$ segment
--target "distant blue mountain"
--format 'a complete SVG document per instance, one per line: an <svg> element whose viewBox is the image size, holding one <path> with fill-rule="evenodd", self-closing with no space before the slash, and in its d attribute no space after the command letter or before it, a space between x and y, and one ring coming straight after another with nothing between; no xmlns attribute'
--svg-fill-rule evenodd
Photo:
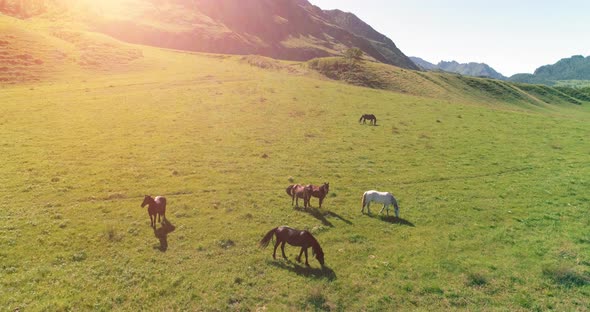
<svg viewBox="0 0 590 312"><path fill-rule="evenodd" d="M442 61L435 65L418 57L409 57L413 62L424 70L432 71L436 71L436 70L460 74L468 76L480 77L484 77L502 80L508 79L499 73L487 64L483 63L473 63L475 62L461 64L455 61L445 62L447 61Z"/></svg>
<svg viewBox="0 0 590 312"><path fill-rule="evenodd" d="M532 83L552 85L561 80L590 80L590 56L585 57L581 55L576 55L569 58L565 58L552 65L547 65L539 67L533 74L517 74L510 77L509 80L517 82Z"/></svg>

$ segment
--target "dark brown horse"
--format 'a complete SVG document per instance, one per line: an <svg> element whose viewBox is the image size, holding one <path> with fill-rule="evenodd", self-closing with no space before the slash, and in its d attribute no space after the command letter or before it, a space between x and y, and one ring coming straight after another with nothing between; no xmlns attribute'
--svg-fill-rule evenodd
<svg viewBox="0 0 590 312"><path fill-rule="evenodd" d="M274 246L273 257L276 260L276 250L279 244L281 244L282 258L287 259L284 249L286 242L293 246L300 246L301 250L296 260L301 263L301 256L305 251L305 263L309 268L307 248L312 247L312 253L323 267L324 263L324 253L317 240L307 231L294 229L286 226L279 226L281 227L274 228L267 233L259 243L262 248L267 247L274 234L276 237L276 242Z"/></svg>
<svg viewBox="0 0 590 312"><path fill-rule="evenodd" d="M311 195L311 189L309 185L308 186L304 186L299 184L295 184L293 185L289 185L286 189L287 194L292 197L292 207L293 205L294 201L297 208L298 206L298 198L302 198L304 202L304 208L308 208Z"/></svg>
<svg viewBox="0 0 590 312"><path fill-rule="evenodd" d="M160 217L166 220L165 214L166 208L166 198L162 196L155 197L155 199L148 195L145 195L144 199L141 205L142 208L148 204L148 213L150 217L151 226L155 228L156 216L158 217L158 222L161 222Z"/></svg>
<svg viewBox="0 0 590 312"><path fill-rule="evenodd" d="M371 114L363 114L359 120L359 122L360 124L361 120L364 125L366 121L369 120L369 123L373 125L376 125L377 119L375 115Z"/></svg>
<svg viewBox="0 0 590 312"><path fill-rule="evenodd" d="M322 204L322 203L324 199L328 193L329 189L329 182L328 184L327 182L320 186L310 185L306 186L311 188L310 193L311 196L319 198L319 208L321 208Z"/></svg>

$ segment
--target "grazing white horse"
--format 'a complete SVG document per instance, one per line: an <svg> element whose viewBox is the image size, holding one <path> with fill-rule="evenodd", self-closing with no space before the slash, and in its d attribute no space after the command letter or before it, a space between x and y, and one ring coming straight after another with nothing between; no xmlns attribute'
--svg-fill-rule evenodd
<svg viewBox="0 0 590 312"><path fill-rule="evenodd" d="M370 214L370 210L369 207L371 202L383 203L383 208L379 211L380 215L384 209L387 209L387 215L389 215L389 205L393 205L395 209L395 214L396 218L399 218L399 207L396 199L391 193L387 192L381 192L374 190L369 190L364 193L362 197L362 206L361 213L365 213L363 212L366 205L368 214Z"/></svg>

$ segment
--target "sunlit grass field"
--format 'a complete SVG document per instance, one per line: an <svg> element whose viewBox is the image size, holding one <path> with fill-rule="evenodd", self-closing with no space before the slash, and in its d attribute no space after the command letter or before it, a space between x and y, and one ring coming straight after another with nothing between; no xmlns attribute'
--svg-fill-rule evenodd
<svg viewBox="0 0 590 312"><path fill-rule="evenodd" d="M49 81L0 87L0 276L0 305L10 311L149 310L367 311L404 310L533 310L586 311L590 305L590 143L589 105L565 105L533 110L516 106L413 96L352 86L300 73L252 67L238 57L198 55L143 49L144 58L132 70L109 72L74 72ZM282 224L311 231L325 250L326 268L310 258L311 269L294 262L299 248L286 246L289 261L272 259L272 248L260 249L257 243L267 231ZM311 210L294 209L284 189L291 183L330 183L330 192L321 210L314 197ZM360 213L361 194L370 189L392 192L400 202L400 220L377 216L380 206L372 205L372 217ZM146 210L140 207L144 194L163 195L168 199L167 218L172 226L151 228ZM378 126L360 125L358 119L362 113L374 113L378 119Z"/></svg>

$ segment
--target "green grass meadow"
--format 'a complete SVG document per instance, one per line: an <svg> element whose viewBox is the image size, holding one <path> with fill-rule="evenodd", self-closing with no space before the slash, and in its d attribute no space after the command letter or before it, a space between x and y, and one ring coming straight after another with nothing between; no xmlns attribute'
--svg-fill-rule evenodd
<svg viewBox="0 0 590 312"><path fill-rule="evenodd" d="M531 109L509 103L476 102L467 93L465 100L419 96L352 86L307 73L260 69L236 57L188 54L148 49L133 70L113 72L76 72L49 81L0 87L0 149L0 306L9 311L153 310L162 311L381 311L414 310L588 311L590 304L590 113L589 103L553 105ZM295 261L299 248L286 246L289 261L272 259L272 247L260 249L257 243L267 231L282 224L311 231L324 249L326 268L310 258L311 269ZM320 210L314 197L310 211L293 208L284 188L293 183L330 183L330 192ZM392 192L400 202L400 220L378 216L380 205L372 205L373 216L360 214L361 196L369 188ZM151 229L146 209L139 208L144 194L163 195L168 199L167 218L174 227ZM375 113L379 126L359 125L358 119L362 113Z"/></svg>

